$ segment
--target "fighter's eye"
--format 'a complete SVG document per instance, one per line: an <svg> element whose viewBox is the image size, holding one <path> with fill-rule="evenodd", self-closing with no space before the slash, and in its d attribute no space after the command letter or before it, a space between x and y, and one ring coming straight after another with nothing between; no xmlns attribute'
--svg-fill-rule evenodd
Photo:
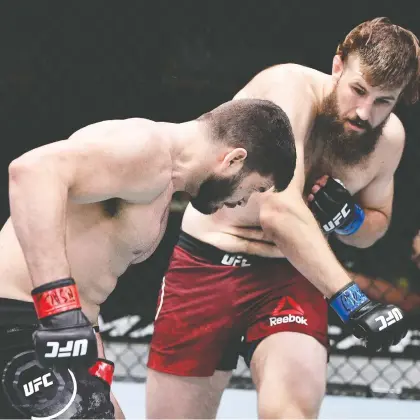
<svg viewBox="0 0 420 420"><path fill-rule="evenodd" d="M379 98L377 100L376 98L376 103L383 104L389 104L390 102L388 100Z"/></svg>
<svg viewBox="0 0 420 420"><path fill-rule="evenodd" d="M366 92L364 90L357 87L355 87L353 86L352 88L355 93L360 96L366 95L365 94Z"/></svg>
<svg viewBox="0 0 420 420"><path fill-rule="evenodd" d="M266 188L265 187L261 187L257 190L261 193L262 193L266 191Z"/></svg>

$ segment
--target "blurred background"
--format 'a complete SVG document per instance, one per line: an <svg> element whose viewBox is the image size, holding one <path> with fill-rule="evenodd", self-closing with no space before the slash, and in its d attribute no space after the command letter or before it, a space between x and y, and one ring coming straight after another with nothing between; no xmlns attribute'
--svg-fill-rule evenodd
<svg viewBox="0 0 420 420"><path fill-rule="evenodd" d="M102 120L138 117L175 122L194 118L228 100L258 72L269 66L293 61L329 73L336 46L354 26L368 19L385 15L420 36L420 4L414 2L394 1L335 2L283 1L179 2L161 1L149 2L140 0L136 2L62 2L42 1L25 3L8 1L0 3L0 123L2 152L0 156L0 216L4 224L9 215L7 167L12 159L37 146L66 138L82 126ZM360 344L343 330L333 315L330 320L331 352L328 394L333 394L420 399L420 294L420 236L416 236L420 227L420 103L409 108L400 105L396 112L406 127L407 145L397 174L393 221L387 235L374 246L364 250L352 249L332 240L331 245L344 265L354 273L356 281L372 296L397 303L411 313L412 330L401 344L379 355L368 355ZM117 362L118 379L144 381L147 346L152 331L158 290L179 230L186 197L175 197L166 235L155 254L146 262L132 267L121 277L118 287L102 307L102 324L110 358ZM251 388L248 369L240 365L232 382L232 387Z"/></svg>

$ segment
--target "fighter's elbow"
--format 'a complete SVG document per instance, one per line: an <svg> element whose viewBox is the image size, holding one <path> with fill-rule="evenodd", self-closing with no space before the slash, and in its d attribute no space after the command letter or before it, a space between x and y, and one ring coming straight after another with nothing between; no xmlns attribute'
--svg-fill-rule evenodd
<svg viewBox="0 0 420 420"><path fill-rule="evenodd" d="M11 162L8 167L9 187L11 190L21 188L31 188L35 185L38 190L49 180L54 183L58 180L64 180L65 176L64 169L55 169L59 167L57 160L52 157L43 155L34 151L32 151L22 155Z"/></svg>
<svg viewBox="0 0 420 420"><path fill-rule="evenodd" d="M363 231L363 226L360 232L356 232L355 234L351 235L337 235L338 239L345 244L356 248L363 249L369 248L376 244L379 240L383 238L387 232L389 224L390 223L384 220L383 224L376 226L376 231L368 231L370 230Z"/></svg>
<svg viewBox="0 0 420 420"><path fill-rule="evenodd" d="M12 186L16 186L20 184L23 180L31 178L33 174L40 166L39 160L35 159L28 154L25 154L13 160L9 165L8 169L9 181Z"/></svg>

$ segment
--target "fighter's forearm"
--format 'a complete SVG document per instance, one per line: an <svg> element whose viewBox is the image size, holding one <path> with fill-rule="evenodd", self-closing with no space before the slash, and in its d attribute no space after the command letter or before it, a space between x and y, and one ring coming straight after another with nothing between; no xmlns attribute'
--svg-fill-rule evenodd
<svg viewBox="0 0 420 420"><path fill-rule="evenodd" d="M320 230L312 214L303 201L299 202L296 198L288 199L285 195L282 200L278 200L276 204L267 207L261 211L261 223L264 229L292 264L316 287L327 297L330 297L349 283L351 279L345 270L338 261Z"/></svg>
<svg viewBox="0 0 420 420"><path fill-rule="evenodd" d="M124 420L125 418L125 416L118 402L112 392L110 394L110 398L112 403L114 407L114 418L117 420Z"/></svg>
<svg viewBox="0 0 420 420"><path fill-rule="evenodd" d="M365 217L364 222L356 232L350 235L335 235L342 242L348 245L360 248L366 248L371 246L379 239L384 236L389 226L389 217L383 213L377 210L364 209Z"/></svg>
<svg viewBox="0 0 420 420"><path fill-rule="evenodd" d="M34 287L59 279L70 277L70 270L65 248L66 213L68 188L61 178L55 174L50 168L34 162L18 159L9 166L9 191L11 218L17 237L22 248Z"/></svg>

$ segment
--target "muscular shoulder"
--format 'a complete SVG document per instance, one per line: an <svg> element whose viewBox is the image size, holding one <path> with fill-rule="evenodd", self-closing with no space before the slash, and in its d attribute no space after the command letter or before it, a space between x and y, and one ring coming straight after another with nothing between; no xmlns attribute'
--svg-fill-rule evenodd
<svg viewBox="0 0 420 420"><path fill-rule="evenodd" d="M109 120L96 123L87 126L75 132L69 139L73 143L80 143L80 147L88 152L92 152L97 148L102 148L104 153L111 152L120 156L124 156L128 159L130 155L137 160L141 155L143 164L151 159L154 163L157 160L164 161L167 154L168 147L164 129L156 122L150 120L139 118L132 118L123 120ZM160 155L162 159L156 159Z"/></svg>
<svg viewBox="0 0 420 420"><path fill-rule="evenodd" d="M388 147L399 148L403 148L405 143L405 130L403 125L401 121L395 114L391 114L387 123L384 128L382 135L381 141Z"/></svg>
<svg viewBox="0 0 420 420"><path fill-rule="evenodd" d="M121 147L126 142L135 141L138 147L143 147L146 149L155 149L162 146L162 142L153 141L155 137L159 137L160 131L156 122L141 118L132 118L121 120L107 120L91 124L80 129L70 136L69 140L87 142L104 142L113 141L117 142L122 141Z"/></svg>
<svg viewBox="0 0 420 420"><path fill-rule="evenodd" d="M56 144L58 153L71 163L71 171L78 180L77 186L72 189L73 196L78 196L80 200L89 199L94 196L105 196L121 198L128 201L138 202L143 200L149 201L167 187L171 178L172 163L165 130L158 123L148 120L137 118L132 119L103 121L84 127L76 132L66 141ZM101 178L102 185L92 181ZM107 192L99 194L99 190Z"/></svg>
<svg viewBox="0 0 420 420"><path fill-rule="evenodd" d="M290 63L285 64L281 64L270 67L262 71L255 76L234 98L254 96L263 96L267 99L271 99L275 94L282 90L289 92L294 91L296 95L305 95L307 99L311 99L315 100L316 96L316 88L317 80L322 73L310 68L301 65Z"/></svg>
<svg viewBox="0 0 420 420"><path fill-rule="evenodd" d="M398 164L401 158L405 144L405 132L403 124L395 114L391 114L387 123L384 128L376 149L376 157L380 164L380 168L385 168L388 166L391 168L395 168Z"/></svg>

